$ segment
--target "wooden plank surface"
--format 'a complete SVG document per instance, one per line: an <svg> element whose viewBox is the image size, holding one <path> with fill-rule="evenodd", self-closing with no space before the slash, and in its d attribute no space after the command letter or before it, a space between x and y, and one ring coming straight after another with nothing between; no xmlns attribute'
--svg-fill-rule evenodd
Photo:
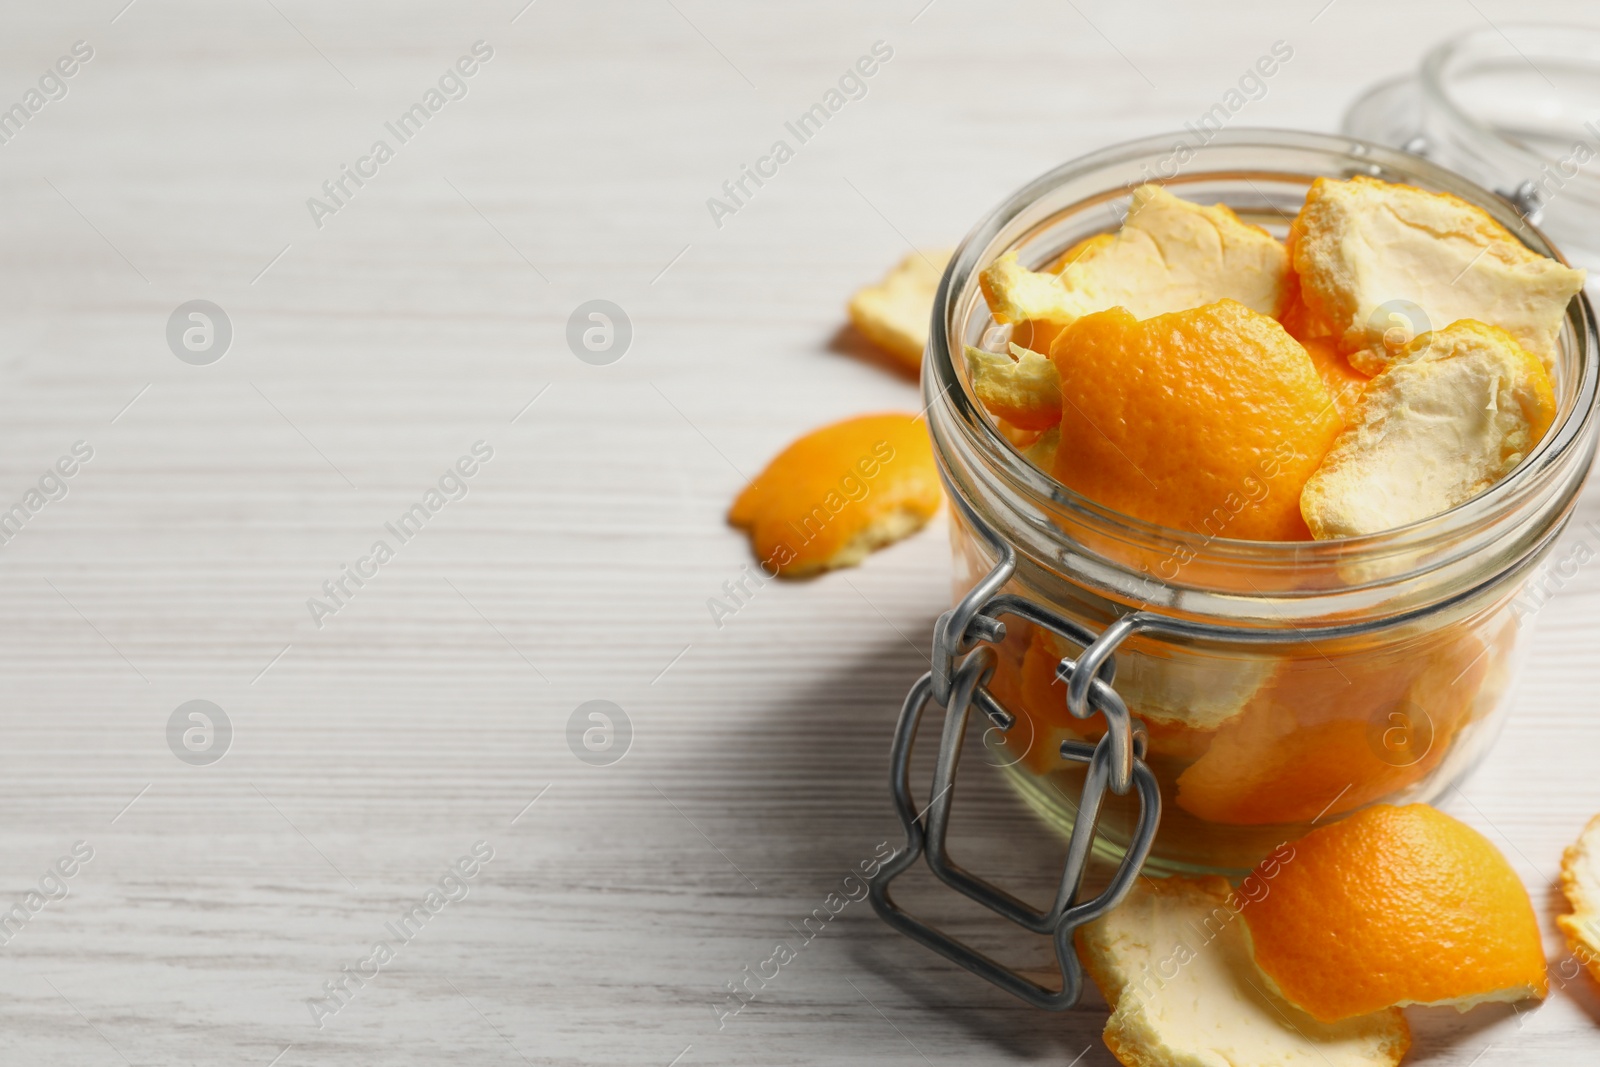
<svg viewBox="0 0 1600 1067"><path fill-rule="evenodd" d="M76 1L0 7L0 103L21 99L80 40L93 54L0 150L0 508L18 501L80 440L94 454L1 550L0 911L24 899L75 845L93 854L0 949L0 1062L22 1064L370 1064L1107 1063L1099 999L1058 1017L1031 1011L925 953L852 902L738 1015L727 992L895 832L883 782L888 731L949 588L943 523L846 574L762 591L719 629L705 605L749 560L720 515L743 478L796 433L838 415L915 404L914 385L853 354L839 334L846 296L914 245L952 244L997 199L1046 167L1111 142L1177 127L1208 109L1277 40L1295 54L1235 122L1329 130L1366 81L1409 68L1426 45L1453 30L1526 15L1510 2L1241 4L888 2L761 5L709 1L421 3ZM1587 568L1550 605L1506 735L1451 809L1498 840L1532 887L1555 959L1556 858L1600 802L1594 705L1598 578ZM1600 998L1576 982L1536 1011L1414 1012L1418 1063L1593 1063ZM1036 897L1048 886L1060 848L992 781L963 796L962 854ZM880 40L894 52L846 107L719 228L704 204ZM307 606L480 440L493 458L319 628ZM332 1017L308 1009L444 876L479 841L494 857ZM601 297L626 309L635 337L620 362L586 365L564 340L573 308ZM174 308L198 298L223 307L234 333L225 356L203 367L175 359L165 335ZM225 759L194 767L168 748L168 719L197 698L223 708L233 733ZM603 768L579 761L567 738L575 708L611 700L632 724L627 757ZM385 130L481 40L492 53L404 144ZM320 220L306 204L382 138L394 155ZM914 895L978 937L989 927L929 892ZM1544 4L1543 18L1583 19L1585 4ZM1003 942L1016 959L1044 961L1037 946Z"/></svg>

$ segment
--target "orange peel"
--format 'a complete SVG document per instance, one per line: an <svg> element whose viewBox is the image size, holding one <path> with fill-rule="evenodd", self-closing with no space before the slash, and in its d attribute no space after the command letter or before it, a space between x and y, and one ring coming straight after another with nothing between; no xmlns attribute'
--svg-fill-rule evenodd
<svg viewBox="0 0 1600 1067"><path fill-rule="evenodd" d="M1541 998L1547 993L1546 962L1537 921L1528 893L1502 854L1479 832L1425 804L1403 806L1377 805L1314 831L1293 844L1293 859L1280 864L1269 893L1243 912L1255 962L1281 995L1319 1021L1333 1022L1405 1005L1451 1006L1463 1011L1482 1003Z"/></svg>
<svg viewBox="0 0 1600 1067"><path fill-rule="evenodd" d="M1140 878L1122 903L1102 918L1079 929L1075 939L1080 960L1112 1009L1102 1036L1119 1062L1130 1067L1281 1067L1315 1064L1337 1067L1394 1067L1410 1048L1411 1035L1403 1013L1393 1008L1335 1023L1320 1022L1271 991L1253 964L1241 917L1257 905L1234 891L1223 878Z"/></svg>
<svg viewBox="0 0 1600 1067"><path fill-rule="evenodd" d="M1207 718L1227 714L1230 696L1249 684L1248 667L1242 672L1243 679L1220 693L1200 691L1201 676L1190 670L1171 670L1170 661L1140 649L1142 638L1132 638L1117 650L1117 692L1125 698L1132 714L1146 725L1150 752L1155 755L1191 759L1205 750L1216 728ZM1066 708L1066 686L1055 674L1061 658L1078 654L1075 648L1051 632L1036 627L1022 661L1017 692L1026 710L1038 723L1063 733L1061 739L1097 741L1105 729L1103 717L1076 720ZM1173 697L1187 689L1196 698L1193 709L1174 707ZM1059 767L1059 754L1052 749L1047 754L1047 762Z"/></svg>
<svg viewBox="0 0 1600 1067"><path fill-rule="evenodd" d="M1046 267L1046 272L1059 275L1068 267L1075 263L1085 259L1115 242L1116 233L1098 233L1078 241L1059 256Z"/></svg>
<svg viewBox="0 0 1600 1067"><path fill-rule="evenodd" d="M1346 181L1317 179L1290 229L1288 244L1311 329L1332 334L1357 370L1376 375L1414 336L1462 319L1473 319L1504 329L1548 367L1553 363L1558 332L1569 301L1583 286L1585 274L1527 248L1483 210L1453 196L1358 175Z"/></svg>
<svg viewBox="0 0 1600 1067"><path fill-rule="evenodd" d="M1475 497L1509 474L1537 446L1557 413L1553 386L1541 363L1504 330L1467 319L1413 339L1393 362L1365 386L1358 412L1304 486L1300 509L1313 536L1319 540L1376 533L1440 514Z"/></svg>
<svg viewBox="0 0 1600 1067"><path fill-rule="evenodd" d="M918 373L928 339L933 305L941 276L952 249L908 253L879 283L863 288L853 295L848 306L849 315L856 328L873 343L891 355L910 372Z"/></svg>
<svg viewBox="0 0 1600 1067"><path fill-rule="evenodd" d="M1054 364L1048 356L1011 343L1009 357L969 345L965 351L973 390L988 412L1014 426L1026 430L1043 431L1060 425L1061 399L1058 373Z"/></svg>
<svg viewBox="0 0 1600 1067"><path fill-rule="evenodd" d="M926 426L916 415L889 413L847 419L808 433L782 450L740 494L727 515L730 523L747 531L764 572L785 577L806 577L829 569L856 565L874 550L901 539L921 528L937 511L943 496Z"/></svg>
<svg viewBox="0 0 1600 1067"><path fill-rule="evenodd" d="M1556 922L1566 937L1574 958L1586 968L1596 981L1600 981L1600 814L1589 822L1576 842L1564 851L1561 869L1561 888L1572 910L1570 914L1558 916Z"/></svg>
<svg viewBox="0 0 1600 1067"><path fill-rule="evenodd" d="M1210 747L1178 776L1176 803L1181 809L1210 822L1231 825L1289 824L1340 815L1388 796L1420 780L1444 760L1458 732L1478 710L1477 699L1496 651L1474 632L1466 631L1434 648L1411 649L1380 662L1358 654L1349 658L1344 669L1321 654L1285 661L1238 718L1222 726Z"/></svg>
<svg viewBox="0 0 1600 1067"><path fill-rule="evenodd" d="M1085 316L1058 337L1050 353L1060 373L1063 402L1060 443L1053 473L1059 481L1099 504L1151 522L1211 536L1257 540L1305 540L1310 536L1300 515L1300 491L1343 425L1340 417L1307 352L1275 320L1226 299L1201 308L1139 320L1121 307Z"/></svg>
<svg viewBox="0 0 1600 1067"><path fill-rule="evenodd" d="M1017 324L1014 339L1037 351L1047 350L1061 331L1085 314L1122 306L1140 318L1202 306L1230 298L1267 315L1278 314L1290 290L1286 247L1261 228L1246 224L1224 205L1204 206L1181 199L1160 186L1147 184L1133 190L1126 220L1117 233L1096 235L1078 242L1039 273L1023 268L1014 252L1003 255L980 274L980 285L996 322Z"/></svg>

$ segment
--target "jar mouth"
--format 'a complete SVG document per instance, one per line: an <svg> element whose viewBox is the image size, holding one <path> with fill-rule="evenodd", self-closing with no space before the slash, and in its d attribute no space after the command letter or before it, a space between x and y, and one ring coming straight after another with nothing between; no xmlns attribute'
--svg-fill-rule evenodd
<svg viewBox="0 0 1600 1067"><path fill-rule="evenodd" d="M1600 380L1594 312L1583 293L1571 301L1562 327L1556 371L1559 411L1553 428L1516 470L1492 488L1450 511L1382 533L1325 541L1264 542L1210 536L1149 522L1103 506L1067 487L1030 462L1002 436L975 396L955 355L965 343L977 344L988 313L977 284L978 273L1002 254L1034 241L1021 259L1035 268L1084 236L1117 228L1116 209L1138 184L1151 180L1202 202L1226 183L1260 193L1259 214L1273 210L1287 222L1314 178L1366 175L1454 195L1483 209L1536 252L1567 262L1548 240L1500 197L1458 175L1410 154L1344 136L1249 128L1198 131L1192 129L1109 147L1050 170L1009 196L972 229L953 255L937 291L923 376L923 396L947 480L963 481L948 461L952 449L968 449L993 477L1032 511L1031 527L1047 514L1055 537L1081 552L1084 536L1117 544L1174 549L1194 558L1279 576L1328 566L1347 579L1368 565L1386 580L1461 558L1488 537L1505 536L1507 524L1542 497L1566 495L1552 526L1559 528L1593 452L1596 397ZM1297 581L1269 580L1276 593L1294 595Z"/></svg>
<svg viewBox="0 0 1600 1067"><path fill-rule="evenodd" d="M1533 175L1550 174L1547 168L1572 162L1576 142L1600 151L1583 132L1600 135L1581 107L1573 106L1573 100L1589 99L1591 115L1600 107L1600 30L1576 25L1516 23L1464 32L1439 44L1423 60L1420 80L1425 106L1477 144L1505 158L1504 172ZM1574 185L1584 200L1600 200L1600 177L1583 170L1581 162L1573 174L1559 173L1559 186ZM1568 87L1567 93L1557 88L1552 76Z"/></svg>

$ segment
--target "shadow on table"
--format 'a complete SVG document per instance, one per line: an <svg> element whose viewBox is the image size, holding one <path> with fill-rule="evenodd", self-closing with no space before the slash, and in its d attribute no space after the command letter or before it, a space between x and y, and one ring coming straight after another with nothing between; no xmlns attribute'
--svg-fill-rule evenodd
<svg viewBox="0 0 1600 1067"><path fill-rule="evenodd" d="M768 796L791 798L784 807L758 802L746 811L773 851L804 863L763 877L783 883L782 893L818 903L882 844L899 849L905 842L888 797L888 752L902 698L929 662L911 642L932 632L933 618L916 631L861 649L832 672L793 692L778 710L726 737L727 756L768 786ZM894 931L881 921L864 900L850 903L828 923L823 938L843 941L842 950L815 956L804 966L836 968L841 1000L863 999L921 1033L904 1035L921 1047L952 1028L1018 1058L1062 1057L1059 1062L1115 1063L1099 1041L1107 1010L1091 982L1078 1009L1056 1014L1033 1009ZM1033 904L1051 899L1065 853L1065 841L1035 819L990 763L981 739L987 722L979 716L970 725L953 799L949 850L963 865ZM920 864L894 883L897 902L1048 986L1059 983L1048 939L1023 932L941 885ZM926 804L942 713L930 707L916 747L912 783L919 804ZM920 1020L906 1023L907 1009L920 1009Z"/></svg>
<svg viewBox="0 0 1600 1067"><path fill-rule="evenodd" d="M895 377L914 383L919 382L920 368L909 367L899 359L873 343L852 324L846 322L829 339L826 348L829 352L846 356L874 366Z"/></svg>
<svg viewBox="0 0 1600 1067"><path fill-rule="evenodd" d="M1560 953L1549 959L1550 997L1565 996L1577 1005L1596 1025L1600 1025L1600 975L1590 973L1572 951L1569 943L1563 933ZM1546 888L1546 909L1550 915L1570 914L1573 909L1558 881L1551 881Z"/></svg>
<svg viewBox="0 0 1600 1067"><path fill-rule="evenodd" d="M1491 1044L1503 1050L1513 1049L1516 1030L1506 1032L1502 1026L1507 1020L1528 1019L1540 1006L1531 1002L1526 1005L1493 1004L1481 1005L1464 1014L1451 1007L1409 1007L1404 1010L1412 1035L1412 1048L1406 1059L1407 1063L1421 1063L1446 1053L1452 1053L1452 1062L1473 1062L1475 1057L1482 1057Z"/></svg>

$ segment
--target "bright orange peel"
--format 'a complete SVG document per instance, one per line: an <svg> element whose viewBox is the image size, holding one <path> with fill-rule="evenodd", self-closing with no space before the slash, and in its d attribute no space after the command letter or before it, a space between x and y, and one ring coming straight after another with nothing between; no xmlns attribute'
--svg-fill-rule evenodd
<svg viewBox="0 0 1600 1067"><path fill-rule="evenodd" d="M1412 1039L1403 1012L1392 1009L1336 1023L1319 1022L1271 992L1252 962L1241 918L1256 905L1219 877L1155 879L1141 876L1120 906L1076 932L1078 957L1112 1009L1102 1036L1120 1064L1140 1067L1395 1067L1408 1051Z"/></svg>
<svg viewBox="0 0 1600 1067"><path fill-rule="evenodd" d="M730 523L747 531L761 566L767 573L796 578L857 564L876 549L903 538L921 528L937 511L943 495L926 425L915 415L891 413L854 417L808 433L782 450L740 494L727 515Z"/></svg>
<svg viewBox="0 0 1600 1067"><path fill-rule="evenodd" d="M1293 844L1293 859L1280 864L1268 894L1244 910L1256 964L1287 1000L1326 1023L1405 1005L1453 1006L1463 1011L1478 1004L1544 997L1547 991L1546 962L1536 917L1527 891L1502 854L1479 832L1425 804L1403 806L1377 805L1314 831Z"/></svg>
<svg viewBox="0 0 1600 1067"><path fill-rule="evenodd" d="M1231 825L1287 824L1337 816L1386 797L1418 781L1443 761L1459 732L1477 710L1476 699L1498 651L1469 629L1431 647L1410 649L1387 658L1352 656L1339 663L1319 653L1284 661L1239 717L1223 726L1208 749L1178 776L1177 806L1210 822ZM1497 640L1513 636L1508 629Z"/></svg>
<svg viewBox="0 0 1600 1067"><path fill-rule="evenodd" d="M1053 474L1060 482L1102 505L1151 522L1211 536L1255 540L1306 540L1309 535L1299 512L1300 490L1338 433L1343 423L1307 352L1275 320L1226 299L1204 307L1139 320L1121 307L1085 316L1059 336L1050 353L1060 373L1062 404L1061 438Z"/></svg>

